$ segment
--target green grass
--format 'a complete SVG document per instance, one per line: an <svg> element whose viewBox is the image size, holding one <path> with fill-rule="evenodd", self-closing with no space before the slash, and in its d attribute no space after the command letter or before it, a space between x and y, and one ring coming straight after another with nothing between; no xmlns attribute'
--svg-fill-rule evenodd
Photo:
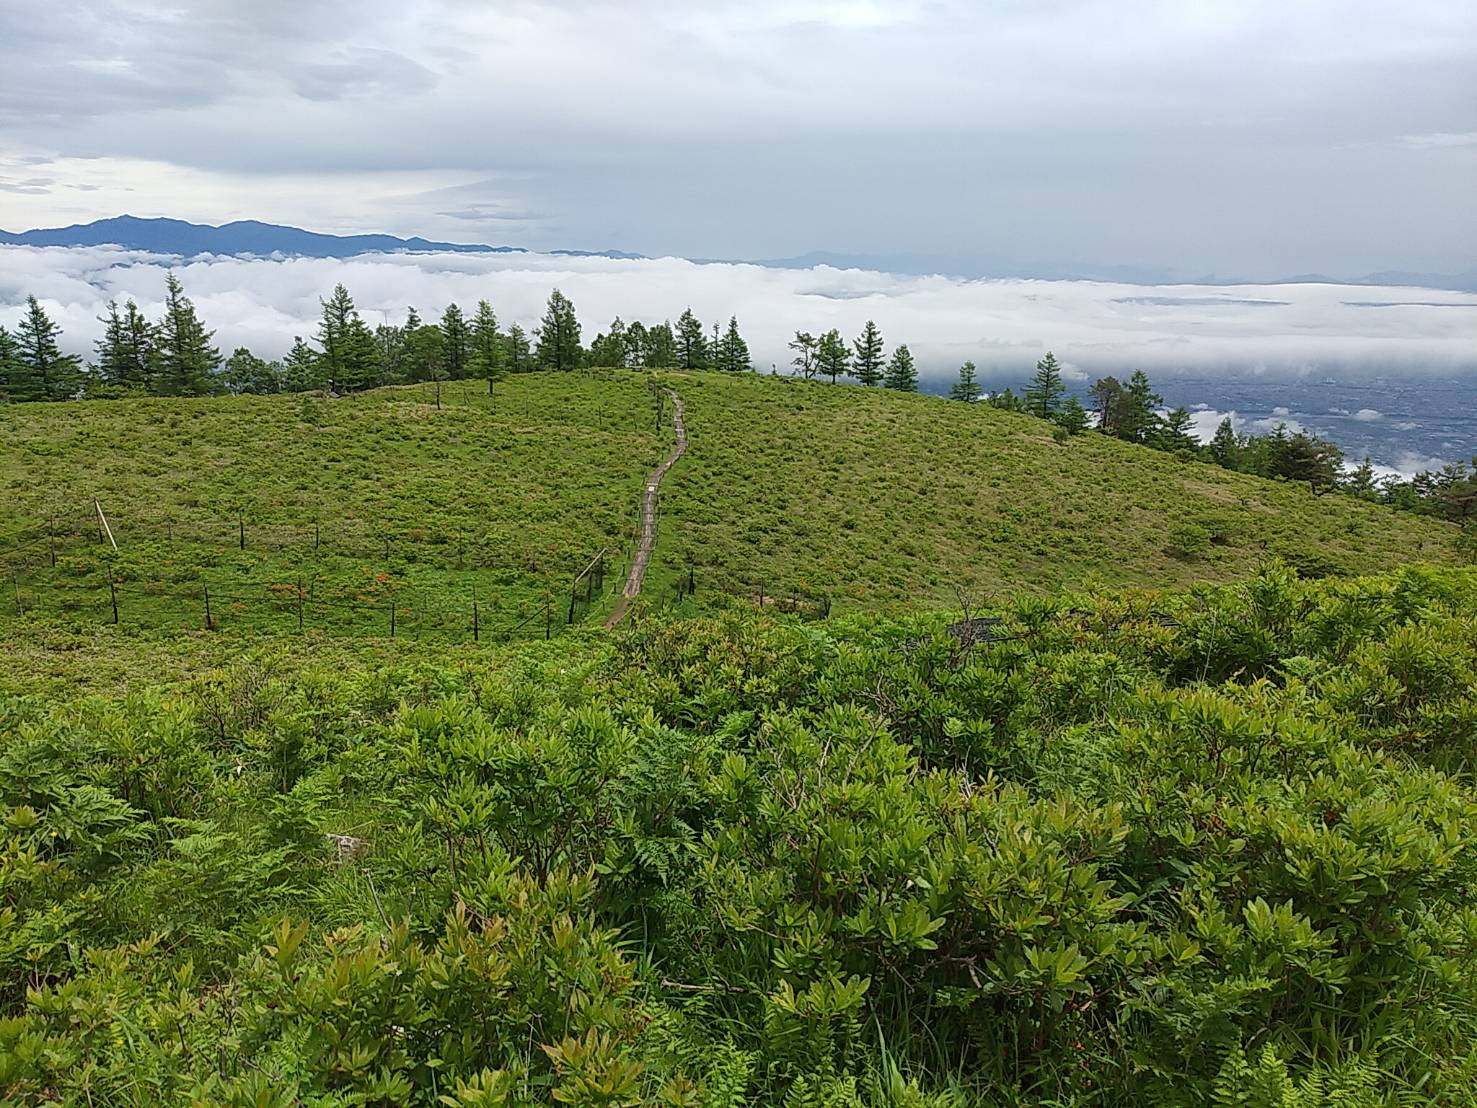
<svg viewBox="0 0 1477 1108"><path fill-rule="evenodd" d="M204 625L204 588L213 592L212 622L245 630L295 630L301 581L305 625L352 635L387 635L390 598L394 597L399 635L469 639L475 594L482 629L543 632L546 603L555 620L565 617L571 580L602 549L612 550L605 584L612 589L623 563L644 474L667 447L671 429L657 433L643 378L634 374L519 376L500 384L491 399L479 382L446 385L438 411L431 386L386 389L336 400L295 396L78 403L0 407L0 490L10 507L0 520L0 561L19 576L6 582L5 615L14 619L16 587L28 612L89 627L111 619L110 572L118 592L122 622L174 629ZM100 538L92 500L101 501L119 545L116 557Z"/></svg>
<svg viewBox="0 0 1477 1108"><path fill-rule="evenodd" d="M594 614L605 612L624 575L643 477L671 445L670 423L656 429L646 373L601 371L593 376L526 374L502 382L491 399L479 382L446 385L438 411L430 385L385 389L338 400L293 396L19 405L0 409L0 490L11 507L0 519L0 565L18 571L0 596L0 623L16 623L16 591L27 621L87 629L112 621L110 575L119 596L120 622L173 632L205 626L204 589L211 590L213 625L247 634L297 632L300 587L304 629L351 637L387 637L393 607L398 638L468 641L477 599L479 633L491 638L540 635L567 620L570 582L600 549L612 550ZM1436 521L1243 475L1089 434L1058 443L1047 424L1030 417L926 397L757 376L664 373L687 400L690 448L663 484L657 549L647 586L647 603L670 603L690 573L700 591L826 596L840 609L938 607L1083 584L1163 587L1242 578L1273 554L1311 575L1369 572L1408 561L1450 559L1454 530ZM120 544L117 556L100 540L91 501L101 500ZM1203 541L1176 543L1181 530Z"/></svg>
<svg viewBox="0 0 1477 1108"><path fill-rule="evenodd" d="M1242 578L1273 553L1309 574L1370 572L1412 560L1446 560L1456 535L1450 526L1338 495L1313 496L1308 488L1251 477L1089 433L1058 444L1044 420L981 406L817 382L710 374L665 374L686 399L690 449L664 485L662 534L651 578L660 592L694 565L698 579L771 595L792 592L829 595L839 607L864 608L953 605L960 589L978 602L1022 590L1041 593L1086 582L1134 586L1169 586ZM1170 552L1177 529L1199 525L1213 537L1208 551L1189 558Z"/></svg>

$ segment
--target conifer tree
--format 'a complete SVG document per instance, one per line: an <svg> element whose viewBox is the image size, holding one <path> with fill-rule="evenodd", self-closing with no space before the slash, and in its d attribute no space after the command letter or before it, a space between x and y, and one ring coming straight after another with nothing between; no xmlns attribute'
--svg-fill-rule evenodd
<svg viewBox="0 0 1477 1108"><path fill-rule="evenodd" d="M459 380L466 378L470 373L471 345L471 332L465 316L459 305L453 302L446 307L440 322L444 353L443 362L447 380Z"/></svg>
<svg viewBox="0 0 1477 1108"><path fill-rule="evenodd" d="M1163 401L1161 396L1153 390L1145 373L1135 369L1124 392L1124 414L1121 424L1120 436L1143 443L1153 437L1160 422L1155 410Z"/></svg>
<svg viewBox="0 0 1477 1108"><path fill-rule="evenodd" d="M1059 365L1052 352L1048 351L1037 363L1035 373L1025 393L1026 407L1029 412L1043 419L1051 419L1058 410L1066 389L1062 379Z"/></svg>
<svg viewBox="0 0 1477 1108"><path fill-rule="evenodd" d="M881 383L883 377L884 361L884 349L882 337L874 321L868 320L861 335L853 343L854 353L853 374L863 386L875 386Z"/></svg>
<svg viewBox="0 0 1477 1108"><path fill-rule="evenodd" d="M572 303L556 287L551 293L540 326L535 332L537 343L534 359L541 368L567 372L579 368L583 353L580 342L580 327Z"/></svg>
<svg viewBox="0 0 1477 1108"><path fill-rule="evenodd" d="M901 343L895 350L889 362L883 382L884 387L901 391L916 392L918 388L918 376L913 357L907 345Z"/></svg>
<svg viewBox="0 0 1477 1108"><path fill-rule="evenodd" d="M592 366L611 367L621 367L625 365L628 352L628 332L626 326L618 315L612 321L608 333L598 333L591 342L589 350L589 362Z"/></svg>
<svg viewBox="0 0 1477 1108"><path fill-rule="evenodd" d="M470 345L470 370L473 377L488 380L489 395L494 383L500 374L502 337L496 315L488 300L481 299L471 322Z"/></svg>
<svg viewBox="0 0 1477 1108"><path fill-rule="evenodd" d="M294 392L313 391L326 387L326 380L323 375L320 356L299 336L295 336L293 345L282 361L282 387L284 391Z"/></svg>
<svg viewBox="0 0 1477 1108"><path fill-rule="evenodd" d="M133 299L128 299L121 313L115 300L108 303L108 316L99 318L104 325L104 335L96 342L96 360L94 369L101 383L119 389L148 389L150 381L154 341L153 330Z"/></svg>
<svg viewBox="0 0 1477 1108"><path fill-rule="evenodd" d="M210 343L214 332L207 330L199 319L192 301L187 297L177 276L171 272L166 276L166 297L164 317L155 328L156 339L153 352L153 385L158 394L169 396L188 396L207 395L217 387L214 376L221 364L220 351Z"/></svg>
<svg viewBox="0 0 1477 1108"><path fill-rule="evenodd" d="M793 339L787 346L797 352L791 362L795 372L807 379L812 378L816 371L816 354L817 340L811 333L797 330Z"/></svg>
<svg viewBox="0 0 1477 1108"><path fill-rule="evenodd" d="M976 365L971 361L966 361L960 368L958 380L950 390L950 399L971 402L979 398L981 391L976 378Z"/></svg>
<svg viewBox="0 0 1477 1108"><path fill-rule="evenodd" d="M15 337L4 326L0 326L0 402L12 399L11 390L19 372L19 348Z"/></svg>
<svg viewBox="0 0 1477 1108"><path fill-rule="evenodd" d="M753 369L748 346L740 334L735 317L731 317L727 328L719 342L717 363L720 370L731 372L747 372Z"/></svg>
<svg viewBox="0 0 1477 1108"><path fill-rule="evenodd" d="M27 310L20 320L15 337L17 352L12 368L11 397L16 400L62 400L76 397L81 385L81 360L77 356L62 353L59 344L60 329L51 319L35 296L27 296Z"/></svg>
<svg viewBox="0 0 1477 1108"><path fill-rule="evenodd" d="M1155 448L1171 452L1183 449L1194 450L1199 446L1198 441L1193 433L1193 418L1186 407L1180 406L1172 410L1161 420L1156 420L1152 436L1150 442Z"/></svg>
<svg viewBox="0 0 1477 1108"><path fill-rule="evenodd" d="M381 359L372 334L359 315L345 286L338 283L328 301L321 301L322 313L317 339L321 350L320 370L330 391L351 391L371 387L379 383L377 376Z"/></svg>
<svg viewBox="0 0 1477 1108"><path fill-rule="evenodd" d="M678 363L678 345L670 321L648 328L642 365L654 369L675 367Z"/></svg>
<svg viewBox="0 0 1477 1108"><path fill-rule="evenodd" d="M509 329L506 341L507 364L510 372L515 373L527 372L532 366L531 349L528 337L522 326L514 322Z"/></svg>
<svg viewBox="0 0 1477 1108"><path fill-rule="evenodd" d="M822 335L817 344L816 359L819 373L829 376L833 385L839 377L848 375L851 355L848 347L837 329L833 328Z"/></svg>
<svg viewBox="0 0 1477 1108"><path fill-rule="evenodd" d="M1220 422L1209 446L1209 451L1212 459L1221 466L1230 469L1236 469L1239 455L1239 443L1231 416L1226 416Z"/></svg>
<svg viewBox="0 0 1477 1108"><path fill-rule="evenodd" d="M680 315L676 328L675 340L678 366L683 369L706 369L710 363L707 339L702 325L689 307Z"/></svg>
<svg viewBox="0 0 1477 1108"><path fill-rule="evenodd" d="M1079 399L1075 396L1069 396L1067 400L1056 414L1055 419L1056 423L1072 435L1078 435L1085 431L1089 425L1089 415Z"/></svg>

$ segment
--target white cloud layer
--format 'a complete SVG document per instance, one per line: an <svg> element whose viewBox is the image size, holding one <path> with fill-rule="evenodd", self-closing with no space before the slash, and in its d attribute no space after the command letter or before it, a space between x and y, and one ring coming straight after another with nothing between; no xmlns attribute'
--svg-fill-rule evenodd
<svg viewBox="0 0 1477 1108"><path fill-rule="evenodd" d="M683 261L468 254L372 255L346 260L209 257L181 260L106 247L76 249L0 247L0 323L14 326L27 293L38 295L64 329L66 347L87 355L101 330L97 319L110 299L133 297L151 317L159 313L166 267L172 264L224 352L244 344L265 357L283 353L295 335L312 336L322 296L344 282L369 323L403 320L407 304L429 317L454 300L469 308L482 298L490 300L504 322L535 325L551 287L560 287L576 304L587 341L616 315L652 322L676 318L687 305L709 324L736 315L761 370L788 365L787 341L798 328L820 333L834 326L850 337L869 319L876 319L889 345L908 342L926 378L949 377L970 358L986 373L1018 380L1050 348L1077 380L1142 366L1152 374L1187 370L1277 374L1374 371L1404 373L1477 371L1477 294L1311 284L1264 286L1137 286L1095 282L973 281L827 268L796 270Z"/></svg>

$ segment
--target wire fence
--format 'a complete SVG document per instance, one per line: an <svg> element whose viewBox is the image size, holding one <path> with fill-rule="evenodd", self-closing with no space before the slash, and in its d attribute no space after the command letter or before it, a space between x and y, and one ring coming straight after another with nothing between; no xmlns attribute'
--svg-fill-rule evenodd
<svg viewBox="0 0 1477 1108"><path fill-rule="evenodd" d="M225 522L218 517L115 519L94 504L92 512L55 513L44 526L11 533L12 542L1 544L0 616L54 615L78 622L183 629L301 630L475 642L547 637L583 619L607 594L607 572L630 546L604 547L575 572L567 554L530 566L527 557L498 557L460 535L414 530L373 535L355 521L336 521L332 526L250 525L243 514ZM191 559L213 565L230 550L269 552L271 578L254 579L244 574L249 558L209 575ZM450 578L438 583L414 582L386 566L381 573L351 562L387 563L392 556Z"/></svg>

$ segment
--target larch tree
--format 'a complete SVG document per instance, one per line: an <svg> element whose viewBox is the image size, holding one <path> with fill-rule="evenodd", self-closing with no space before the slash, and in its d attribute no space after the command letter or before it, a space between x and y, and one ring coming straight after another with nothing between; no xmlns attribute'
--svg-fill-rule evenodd
<svg viewBox="0 0 1477 1108"><path fill-rule="evenodd" d="M171 272L166 276L166 296L164 316L155 328L153 379L156 391L165 396L189 396L210 394L216 387L215 375L221 364L220 351L210 343L214 333L205 328L177 276Z"/></svg>
<svg viewBox="0 0 1477 1108"><path fill-rule="evenodd" d="M52 320L35 296L27 296L26 311L19 322L15 336L16 353L11 374L10 395L13 400L62 400L74 398L80 390L82 376L81 359L74 355L63 353L59 345L60 329Z"/></svg>
<svg viewBox="0 0 1477 1108"><path fill-rule="evenodd" d="M966 361L960 368L958 380L950 389L950 399L971 402L978 400L981 394L981 390L977 380L977 370L975 364L971 361Z"/></svg>
<svg viewBox="0 0 1477 1108"><path fill-rule="evenodd" d="M96 357L93 369L103 384L122 390L147 390L150 386L154 339L154 330L133 300L128 299L121 312L115 300L108 303L108 315L99 319L104 325L104 333L95 345Z"/></svg>
<svg viewBox="0 0 1477 1108"><path fill-rule="evenodd" d="M19 347L14 335L5 326L0 326L0 401L13 399L12 388L19 375Z"/></svg>
<svg viewBox="0 0 1477 1108"><path fill-rule="evenodd" d="M821 336L816 346L816 359L819 373L830 377L831 383L835 384L839 377L848 375L850 362L850 350L837 329L833 328Z"/></svg>
<svg viewBox="0 0 1477 1108"><path fill-rule="evenodd" d="M677 363L679 368L691 370L707 368L711 364L707 340L702 324L689 307L684 310L677 323L675 336Z"/></svg>
<svg viewBox="0 0 1477 1108"><path fill-rule="evenodd" d="M326 386L319 355L301 336L295 336L293 344L282 362L282 379L284 391L295 392L319 390Z"/></svg>
<svg viewBox="0 0 1477 1108"><path fill-rule="evenodd" d="M540 326L535 330L536 342L535 361L542 368L560 371L570 371L580 367L583 352L580 341L580 327L573 304L556 287L551 293Z"/></svg>
<svg viewBox="0 0 1477 1108"><path fill-rule="evenodd" d="M510 326L507 336L507 362L510 372L515 373L526 372L532 368L532 359L530 343L525 330L516 322Z"/></svg>
<svg viewBox="0 0 1477 1108"><path fill-rule="evenodd" d="M901 391L918 392L918 375L914 359L907 345L901 343L895 350L888 364L883 383L884 387Z"/></svg>
<svg viewBox="0 0 1477 1108"><path fill-rule="evenodd" d="M1080 401L1076 396L1070 396L1055 415L1055 422L1071 435L1079 435L1087 429L1090 421L1089 414Z"/></svg>
<svg viewBox="0 0 1477 1108"><path fill-rule="evenodd" d="M813 378L816 371L816 356L817 340L811 333L797 330L794 337L788 344L789 348L796 352L791 361L794 372L807 379Z"/></svg>
<svg viewBox="0 0 1477 1108"><path fill-rule="evenodd" d="M719 370L736 373L751 371L752 364L748 345L741 336L735 317L731 317L727 327L720 339L717 362Z"/></svg>
<svg viewBox="0 0 1477 1108"><path fill-rule="evenodd" d="M1066 391L1059 365L1052 352L1048 351L1036 365L1036 371L1025 393L1026 410L1040 418L1050 420L1058 410Z"/></svg>
<svg viewBox="0 0 1477 1108"><path fill-rule="evenodd" d="M502 363L502 338L497 317L488 300L481 299L471 322L470 347L470 368L472 376L487 380L489 396L492 392L494 381L499 377Z"/></svg>
<svg viewBox="0 0 1477 1108"><path fill-rule="evenodd" d="M1240 446L1232 418L1228 415L1220 421L1209 445L1209 451L1212 458L1218 465L1230 469L1236 469L1239 460Z"/></svg>
<svg viewBox="0 0 1477 1108"><path fill-rule="evenodd" d="M454 302L445 307L440 323L444 349L443 363L448 380L461 380L470 375L471 347L471 331L465 316L459 305Z"/></svg>
<svg viewBox="0 0 1477 1108"><path fill-rule="evenodd" d="M852 373L863 386L875 386L881 383L884 375L884 349L882 337L874 321L868 320L861 334L853 343L854 356Z"/></svg>
<svg viewBox="0 0 1477 1108"><path fill-rule="evenodd" d="M345 286L338 283L328 301L321 301L322 313L317 339L321 351L320 368L329 390L339 392L363 389L377 384L380 356L372 334L359 315Z"/></svg>

